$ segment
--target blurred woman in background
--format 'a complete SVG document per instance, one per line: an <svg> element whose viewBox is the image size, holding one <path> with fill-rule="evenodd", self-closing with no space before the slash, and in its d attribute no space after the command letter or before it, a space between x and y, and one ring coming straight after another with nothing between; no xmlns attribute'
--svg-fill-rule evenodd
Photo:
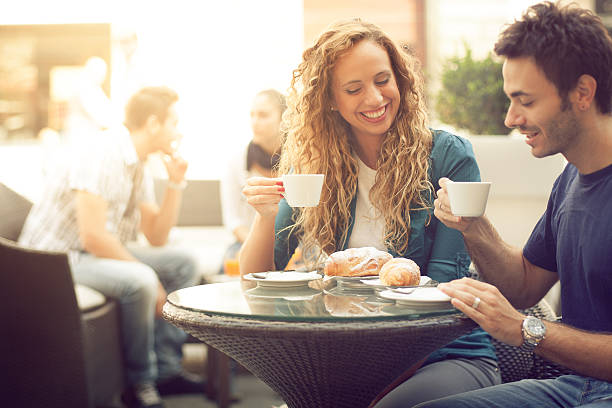
<svg viewBox="0 0 612 408"><path fill-rule="evenodd" d="M222 209L224 225L233 234L235 241L227 250L224 256L224 260L232 260L237 259L237 254L247 235L255 215L255 210L247 203L242 191L248 178L253 176L272 177L272 168L278 164L281 139L280 134L281 117L286 108L286 100L284 95L273 89L267 89L260 92L255 96L250 114L253 137L247 147L240 152L238 157L229 160L225 175L221 183L221 189Z"/></svg>

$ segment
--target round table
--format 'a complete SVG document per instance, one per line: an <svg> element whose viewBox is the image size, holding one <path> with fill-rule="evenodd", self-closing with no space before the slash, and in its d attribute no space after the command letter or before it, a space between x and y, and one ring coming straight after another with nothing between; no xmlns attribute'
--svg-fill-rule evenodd
<svg viewBox="0 0 612 408"><path fill-rule="evenodd" d="M182 289L170 294L163 310L164 317L175 325L234 359L266 383L283 398L289 407L367 407L380 392L407 369L433 351L476 327L474 322L454 309L421 311L398 305L377 295L374 289L340 286L333 280L319 279L297 287L267 287L255 282L245 281L211 284Z"/></svg>

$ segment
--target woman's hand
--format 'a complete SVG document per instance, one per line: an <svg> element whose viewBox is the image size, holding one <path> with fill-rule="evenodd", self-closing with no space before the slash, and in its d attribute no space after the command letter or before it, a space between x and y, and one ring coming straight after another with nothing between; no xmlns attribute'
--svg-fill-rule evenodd
<svg viewBox="0 0 612 408"><path fill-rule="evenodd" d="M464 278L439 284L437 288L452 298L451 302L453 306L464 313L478 324L484 330L497 339L507 344L519 347L522 343L522 323L525 316L516 310L495 286L469 278Z"/></svg>
<svg viewBox="0 0 612 408"><path fill-rule="evenodd" d="M246 198L248 203L264 218L271 217L276 217L278 210L278 204L283 197L284 188L280 178L252 177L247 180L247 184L242 191Z"/></svg>

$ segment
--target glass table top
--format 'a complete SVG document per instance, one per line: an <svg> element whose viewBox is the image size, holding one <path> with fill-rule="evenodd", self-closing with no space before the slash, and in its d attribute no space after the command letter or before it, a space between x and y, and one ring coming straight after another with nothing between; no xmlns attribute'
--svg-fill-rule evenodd
<svg viewBox="0 0 612 408"><path fill-rule="evenodd" d="M359 279L319 278L297 279L294 286L287 282L273 283L274 279L263 281L258 278L221 283L207 284L178 290L170 294L167 299L170 304L183 309L202 312L210 316L218 315L260 320L293 321L384 320L414 319L459 313L447 299L440 299L439 293L430 298L424 289L417 289L411 294L403 294L365 284Z"/></svg>

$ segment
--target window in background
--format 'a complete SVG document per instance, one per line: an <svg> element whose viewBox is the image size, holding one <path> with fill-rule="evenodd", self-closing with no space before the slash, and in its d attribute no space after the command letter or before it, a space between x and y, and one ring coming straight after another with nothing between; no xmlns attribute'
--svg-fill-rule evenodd
<svg viewBox="0 0 612 408"><path fill-rule="evenodd" d="M275 88L284 93L290 83L292 72L299 62L303 47L303 5L301 0L229 0L221 2L197 2L178 0L171 2L129 1L98 1L58 0L49 4L33 0L22 0L3 12L0 18L0 32L12 36L10 42L0 38L0 90L0 135L0 143L10 138L34 140L39 130L49 124L48 111L56 121L61 121L62 106L49 108L49 74L53 65L70 66L82 65L90 56L102 57L111 69L106 90L117 110L121 108L130 92L144 85L168 85L180 94L180 123L184 136L181 151L190 163L188 176L194 178L218 178L231 149L250 141L249 111L252 98L260 89ZM41 58L63 58L82 47L83 33L76 33L60 42L47 35L38 40L16 32L24 27L39 28L51 25L59 27L101 25L111 31L104 36L105 50L99 50L97 46L85 45L86 55L74 60L41 64ZM128 61L117 61L117 46L122 45L115 35L122 30L135 34L136 42L125 46L135 46ZM126 62L130 64L131 73L126 74ZM5 122L9 113L8 130Z"/></svg>
<svg viewBox="0 0 612 408"><path fill-rule="evenodd" d="M56 66L81 66L91 54L110 60L110 24L39 24L37 25L0 25L0 142L30 140L36 137L42 128L51 126L60 132L63 112L62 107L51 98L51 74ZM105 84L106 92L110 89L108 80Z"/></svg>

